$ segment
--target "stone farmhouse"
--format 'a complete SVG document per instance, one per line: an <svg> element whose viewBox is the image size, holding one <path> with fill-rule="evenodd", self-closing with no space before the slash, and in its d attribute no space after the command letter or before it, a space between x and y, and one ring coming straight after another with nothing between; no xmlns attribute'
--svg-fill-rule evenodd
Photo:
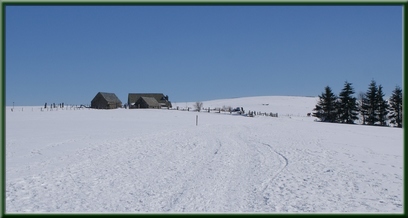
<svg viewBox="0 0 408 218"><path fill-rule="evenodd" d="M98 92L91 102L91 108L100 109L114 109L122 107L122 103L119 99L114 93Z"/></svg>
<svg viewBox="0 0 408 218"><path fill-rule="evenodd" d="M168 99L168 96L166 96L162 93L129 93L128 98L128 103L129 109L142 108L164 108L162 107L170 108L172 107L171 103Z"/></svg>

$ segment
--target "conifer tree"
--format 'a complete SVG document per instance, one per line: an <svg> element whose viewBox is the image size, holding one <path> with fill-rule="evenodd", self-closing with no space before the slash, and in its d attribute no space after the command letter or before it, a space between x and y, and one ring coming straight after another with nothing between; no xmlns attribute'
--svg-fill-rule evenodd
<svg viewBox="0 0 408 218"><path fill-rule="evenodd" d="M333 93L330 87L326 85L325 89L325 93L324 91L320 96L319 94L319 101L314 110L315 111L317 111L312 115L320 119L321 121L326 122L335 122L336 120L337 115L336 104L337 98Z"/></svg>
<svg viewBox="0 0 408 218"><path fill-rule="evenodd" d="M390 116L389 114L390 123L391 123L398 125L396 126L401 128L402 126L402 111L403 113L402 106L402 89L398 86L397 85L392 94L392 95L389 100L390 104Z"/></svg>
<svg viewBox="0 0 408 218"><path fill-rule="evenodd" d="M378 113L378 121L379 121L381 126L385 126L386 124L388 112L389 106L386 100L384 100L384 95L385 95L382 90L382 86L380 85L379 85L377 94L378 110L377 115Z"/></svg>
<svg viewBox="0 0 408 218"><path fill-rule="evenodd" d="M364 110L363 105L365 101L366 103L365 94L365 93L361 91L360 91L358 95L358 109L361 115L362 121L363 123L361 124L365 125L366 123L367 111Z"/></svg>
<svg viewBox="0 0 408 218"><path fill-rule="evenodd" d="M355 97L351 96L355 93L352 87L352 83L349 83L346 81L342 90L339 95L338 111L339 119L340 122L345 123L353 124L355 120L359 118L357 116L358 112L357 101Z"/></svg>
<svg viewBox="0 0 408 218"><path fill-rule="evenodd" d="M336 96L336 100L334 104L335 110L335 118L334 122L341 122L341 113L340 115L341 102L339 98L337 97Z"/></svg>
<svg viewBox="0 0 408 218"><path fill-rule="evenodd" d="M378 96L377 98L378 92L378 88L375 81L373 79L369 85L369 88L365 94L365 99L364 97L362 108L366 117L365 121L366 121L368 125L374 125L378 120Z"/></svg>

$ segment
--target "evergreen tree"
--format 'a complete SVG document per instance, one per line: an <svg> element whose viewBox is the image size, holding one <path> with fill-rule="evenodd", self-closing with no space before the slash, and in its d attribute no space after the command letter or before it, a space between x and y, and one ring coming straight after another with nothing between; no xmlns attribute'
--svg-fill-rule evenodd
<svg viewBox="0 0 408 218"><path fill-rule="evenodd" d="M335 110L335 118L334 122L341 122L341 113L340 115L341 102L339 98L337 97L336 96L336 100L334 104Z"/></svg>
<svg viewBox="0 0 408 218"><path fill-rule="evenodd" d="M377 98L378 92L378 88L375 81L373 79L369 85L369 88L364 97L362 108L366 117L365 121L366 121L368 125L374 125L378 120L378 96Z"/></svg>
<svg viewBox="0 0 408 218"><path fill-rule="evenodd" d="M365 101L366 103L365 93L360 91L358 95L358 109L360 112L363 124L364 126L366 123L367 112L363 107Z"/></svg>
<svg viewBox="0 0 408 218"><path fill-rule="evenodd" d="M322 100L320 97L319 95L319 97L320 99L318 103L313 110L314 111L316 112L312 113L312 116L319 118L322 121L324 121L323 113L324 114L321 104Z"/></svg>
<svg viewBox="0 0 408 218"><path fill-rule="evenodd" d="M389 100L390 104L390 116L389 114L390 123L391 123L398 125L396 126L401 128L402 126L402 111L403 113L402 106L402 89L398 86L397 85L392 94L392 95Z"/></svg>
<svg viewBox="0 0 408 218"><path fill-rule="evenodd" d="M378 116L378 120L380 123L380 125L385 126L386 124L388 112L389 106L386 100L384 100L384 95L385 95L382 90L382 86L380 85L379 84L377 96L378 108L378 113L377 111Z"/></svg>
<svg viewBox="0 0 408 218"><path fill-rule="evenodd" d="M353 84L351 84L346 81L342 90L339 95L338 111L339 119L340 122L345 123L353 124L355 120L359 118L357 116L358 112L357 101L355 97L351 96L355 93L351 85Z"/></svg>
<svg viewBox="0 0 408 218"><path fill-rule="evenodd" d="M325 93L324 91L320 96L319 94L319 101L314 110L315 111L317 111L312 115L320 119L321 121L326 122L335 122L337 114L336 105L337 98L333 93L330 87L326 85L325 89Z"/></svg>

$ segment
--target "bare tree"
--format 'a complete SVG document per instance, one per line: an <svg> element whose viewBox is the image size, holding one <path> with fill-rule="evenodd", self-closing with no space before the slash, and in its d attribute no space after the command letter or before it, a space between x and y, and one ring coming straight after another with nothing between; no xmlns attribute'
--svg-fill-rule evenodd
<svg viewBox="0 0 408 218"><path fill-rule="evenodd" d="M232 108L231 106L225 106L225 105L222 107L222 111L227 112L229 112L233 109Z"/></svg>
<svg viewBox="0 0 408 218"><path fill-rule="evenodd" d="M200 112L202 107L203 107L203 103L201 102L196 102L194 105L195 109L199 112Z"/></svg>

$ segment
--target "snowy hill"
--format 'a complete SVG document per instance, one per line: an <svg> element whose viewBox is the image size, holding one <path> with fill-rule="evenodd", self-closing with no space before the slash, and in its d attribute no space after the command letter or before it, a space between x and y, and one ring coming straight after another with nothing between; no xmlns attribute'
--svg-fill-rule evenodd
<svg viewBox="0 0 408 218"><path fill-rule="evenodd" d="M226 99L207 101L203 101L203 108L221 108L224 106L239 107L243 107L247 111L255 111L265 113L277 113L282 116L306 116L308 112L310 114L317 103L319 97L309 97L287 96L259 96L257 97L246 97L240 98ZM173 107L185 108L187 104L187 106L194 109L194 102L190 102L188 103L173 103Z"/></svg>
<svg viewBox="0 0 408 218"><path fill-rule="evenodd" d="M403 213L403 129L314 122L314 118L305 116L315 107L317 97L286 97L266 96L208 101L204 102L203 108L228 106L263 112L279 113L279 118L258 116L253 118L216 113L151 109L115 110L71 109L42 111L37 107L16 107L14 111L6 109L6 213L23 212L108 212L112 213L167 212L225 212L229 213L244 212L280 213L289 212L348 212L369 213L374 212ZM173 107L192 107L193 103L174 103ZM196 127L196 115L200 119Z"/></svg>

